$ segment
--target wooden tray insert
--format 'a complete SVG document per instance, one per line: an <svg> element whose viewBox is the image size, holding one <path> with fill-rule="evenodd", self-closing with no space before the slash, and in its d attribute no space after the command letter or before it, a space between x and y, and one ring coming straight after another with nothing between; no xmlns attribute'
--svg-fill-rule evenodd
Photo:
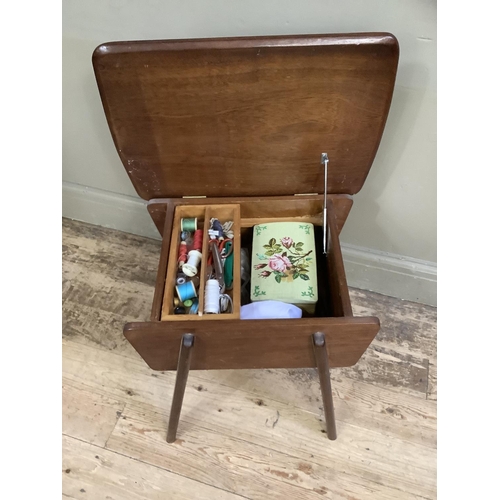
<svg viewBox="0 0 500 500"><path fill-rule="evenodd" d="M195 205L182 205L176 206L172 228L169 255L163 297L161 321L191 321L221 319L238 319L240 311L240 227L240 207L236 204L209 205L199 204ZM208 244L209 239L207 231L212 217L217 217L222 224L228 220L233 220L234 244L234 268L233 272L234 282L233 289L227 292L233 300L233 313L203 315L204 293L205 289L207 261L209 253ZM178 250L180 242L181 224L181 218L187 218L198 217L198 229L203 229L202 257L198 275L200 282L198 293L199 306L198 314L187 314L175 315L173 300L176 296L175 289L178 266Z"/></svg>

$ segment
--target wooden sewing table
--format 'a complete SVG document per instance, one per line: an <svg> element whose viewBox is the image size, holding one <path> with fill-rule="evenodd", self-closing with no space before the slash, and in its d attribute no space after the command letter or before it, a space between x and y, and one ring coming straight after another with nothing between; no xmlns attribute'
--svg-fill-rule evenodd
<svg viewBox="0 0 500 500"><path fill-rule="evenodd" d="M339 240L339 236L352 205L352 196L362 188L379 146L391 102L399 54L396 37L386 33L315 35L186 40L115 42L101 44L93 53L93 64L105 113L117 152L138 194L148 202L147 208L163 239L150 321L125 324L124 335L152 370L178 370L166 441L174 442L189 370L226 369L302 368L317 367L320 379L328 439L336 439L336 433L329 368L354 366L379 331L379 320L375 317L353 317ZM251 226L268 221L306 221L314 224L317 247L319 298L315 315L298 319L240 320L240 246L251 245ZM198 217L202 224L218 214L235 221L234 313L211 315L174 315L172 304L180 221L181 217ZM330 163L327 184L327 253L323 255L323 170L320 160L322 152L328 152ZM204 272L202 263L200 292L203 288Z"/></svg>

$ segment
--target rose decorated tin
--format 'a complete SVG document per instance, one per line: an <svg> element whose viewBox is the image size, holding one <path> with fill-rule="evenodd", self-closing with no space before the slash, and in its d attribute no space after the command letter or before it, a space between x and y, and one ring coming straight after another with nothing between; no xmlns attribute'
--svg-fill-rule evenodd
<svg viewBox="0 0 500 500"><path fill-rule="evenodd" d="M251 282L250 295L252 301L275 300L296 305L305 312L313 315L318 296L314 228L313 224L300 222L272 222L254 226L253 233Z"/></svg>

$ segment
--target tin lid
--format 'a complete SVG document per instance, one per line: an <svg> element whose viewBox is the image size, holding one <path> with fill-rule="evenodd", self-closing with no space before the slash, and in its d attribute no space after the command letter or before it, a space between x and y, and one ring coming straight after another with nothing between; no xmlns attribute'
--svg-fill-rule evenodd
<svg viewBox="0 0 500 500"><path fill-rule="evenodd" d="M138 194L145 199L190 196L261 196L323 193L324 183L321 154L326 152L329 157L328 193L354 194L360 190L367 176L379 145L391 102L399 54L398 43L393 35L385 33L365 33L184 40L113 42L100 45L93 53L93 65L108 124L120 158Z"/></svg>

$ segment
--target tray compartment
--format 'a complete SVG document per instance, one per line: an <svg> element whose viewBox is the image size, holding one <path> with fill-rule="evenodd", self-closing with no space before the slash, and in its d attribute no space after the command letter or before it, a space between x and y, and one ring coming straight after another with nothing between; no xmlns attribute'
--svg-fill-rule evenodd
<svg viewBox="0 0 500 500"><path fill-rule="evenodd" d="M233 303L233 313L211 314L203 314L204 320L229 319L239 319L240 315L241 297L241 269L240 260L241 240L240 207L238 204L217 204L215 205L207 205L206 214L206 228L204 238L204 245L206 239L206 251L204 254L204 258L202 270L203 272L203 283L205 286L206 280L207 264L208 256L210 255L208 230L211 219L216 218L223 224L228 221L233 221L232 229L234 234L233 245L233 252L234 256L233 265L233 286L231 290L226 290L226 293L230 296ZM205 300L204 291L202 299ZM199 311L203 312L203 308Z"/></svg>
<svg viewBox="0 0 500 500"><path fill-rule="evenodd" d="M217 319L238 319L240 308L240 228L239 205L229 204L215 205L197 204L195 205L179 205L175 207L174 219L170 236L164 233L164 238L170 237L169 257L166 264L167 270L162 292L163 298L161 316L161 321L193 321ZM210 315L203 314L203 310L207 262L209 251L208 245L209 237L207 233L211 217L216 217L223 223L229 220L233 220L234 244L234 269L233 273L234 281L233 289L228 292L233 301L233 313ZM198 274L200 282L198 293L199 306L198 314L174 315L175 282L178 267L177 263L180 238L181 219L186 217L198 217L198 229L203 229L202 257ZM157 280L157 286L162 286L162 280ZM164 259L160 258L160 262L164 264Z"/></svg>
<svg viewBox="0 0 500 500"><path fill-rule="evenodd" d="M162 311L161 315L162 319L168 319L173 321L197 318L197 315L174 315L174 302L176 281L176 277L178 270L178 252L180 243L181 223L181 218L198 218L197 227L205 232L206 219L205 215L206 207L202 205L194 206L177 206L175 209L174 218L170 240L169 257L167 263L167 272L164 287ZM197 275L200 279L200 283L198 291L198 299L201 304L202 285L203 257L206 252L205 239L204 237L202 251L202 258L200 268Z"/></svg>

